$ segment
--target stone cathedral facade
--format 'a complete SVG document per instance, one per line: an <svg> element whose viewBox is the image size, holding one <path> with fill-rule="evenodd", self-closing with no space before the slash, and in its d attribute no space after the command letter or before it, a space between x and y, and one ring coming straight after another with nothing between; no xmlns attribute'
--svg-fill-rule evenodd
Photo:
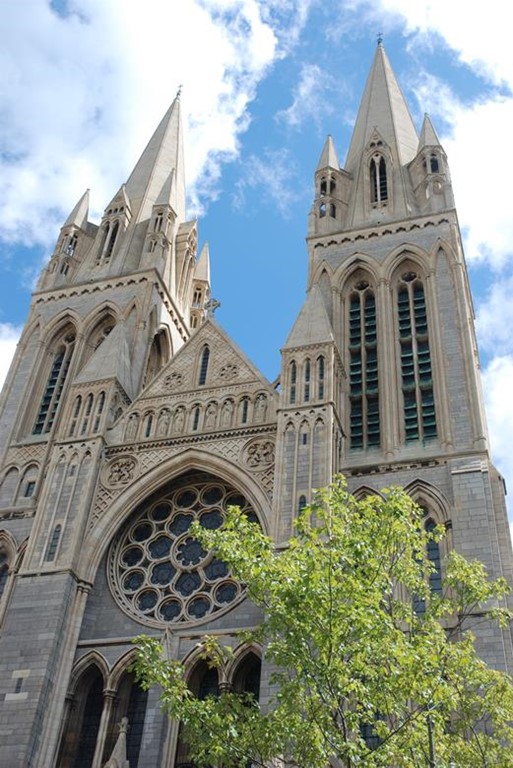
<svg viewBox="0 0 513 768"><path fill-rule="evenodd" d="M0 765L9 768L101 768L108 763L131 768L170 768L189 764L179 725L161 715L157 691L141 692L130 671L134 637L142 633L166 638L168 654L186 660L192 689L200 696L222 684L267 696L267 673L260 649L241 646L236 632L260 620L223 562L202 551L188 531L193 520L217 528L228 504L241 504L280 545L290 536L295 515L310 499L311 489L327 485L335 472L344 472L356 496L402 484L426 511L426 525L443 522L449 534L429 555L442 572L447 547L483 560L492 575L512 578L513 563L502 481L489 459L470 291L446 155L427 116L419 136L381 43L375 55L343 168L328 136L316 171L307 240L309 264L306 301L283 347L279 387L266 380L212 317L208 248L198 249L198 223L187 220L179 97L170 107L128 179L112 199L98 225L89 222L87 192L69 214L33 297L30 312L0 403ZM198 659L198 640L204 632L221 634L236 649L233 664L218 674ZM492 664L513 672L512 634L485 626L479 638L481 654ZM128 731L118 738L118 723L128 719Z"/></svg>

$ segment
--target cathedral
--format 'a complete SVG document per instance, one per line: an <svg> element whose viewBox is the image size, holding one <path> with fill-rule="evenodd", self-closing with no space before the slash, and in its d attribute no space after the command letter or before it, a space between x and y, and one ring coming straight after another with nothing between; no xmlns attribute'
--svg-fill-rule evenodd
<svg viewBox="0 0 513 768"><path fill-rule="evenodd" d="M88 192L78 201L63 225L53 253L40 278L0 402L0 765L6 768L175 768L190 766L179 725L161 713L158 690L140 690L131 671L135 637L143 633L165 639L166 653L186 663L191 689L199 696L222 685L268 697L268 673L260 649L241 644L239 630L256 625L261 617L222 561L203 550L189 532L193 520L210 529L220 526L228 504L241 505L280 546L290 538L296 514L310 501L311 489L327 485L335 473L343 472L357 498L399 484L424 508L426 526L443 523L448 535L427 553L441 576L449 548L484 562L490 574L513 580L513 562L502 480L489 456L471 297L447 158L428 115L418 132L381 42L372 63L343 167L331 136L326 139L315 173L307 233L308 277L306 298L287 339L271 340L283 348L278 381L269 383L214 319L208 246L198 249L198 223L187 219L180 98L174 100L127 179L108 204L99 225L88 220ZM512 632L485 625L478 635L479 653L493 666L513 673ZM235 648L230 667L212 671L198 655L198 642L207 631Z"/></svg>

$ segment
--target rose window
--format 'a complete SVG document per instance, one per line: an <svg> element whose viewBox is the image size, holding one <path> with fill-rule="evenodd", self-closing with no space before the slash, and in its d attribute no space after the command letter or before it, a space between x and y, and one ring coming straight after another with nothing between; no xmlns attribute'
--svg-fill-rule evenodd
<svg viewBox="0 0 513 768"><path fill-rule="evenodd" d="M216 529L222 525L227 508L236 504L253 520L258 519L245 497L224 482L205 474L188 478L194 482L173 485L139 507L113 543L109 557L109 582L114 595L122 608L135 619L156 626L171 623L185 623L206 619L229 608L242 594L242 586L232 578L227 565L212 552L207 552L190 532L192 523L197 520L205 529Z"/></svg>

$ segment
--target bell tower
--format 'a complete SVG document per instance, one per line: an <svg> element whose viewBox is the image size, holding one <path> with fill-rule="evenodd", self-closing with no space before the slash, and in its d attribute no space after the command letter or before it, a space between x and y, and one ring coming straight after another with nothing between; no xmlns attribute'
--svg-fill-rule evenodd
<svg viewBox="0 0 513 768"><path fill-rule="evenodd" d="M308 291L305 308L323 298L315 316L340 356L339 375L331 383L333 395L333 435L340 429L339 448L333 447L334 469L347 475L352 491L361 496L391 485L403 485L426 511L426 524L443 523L450 533L434 556L441 571L449 547L484 562L492 575L512 578L512 560L502 479L491 463L482 397L472 302L447 157L427 114L419 136L383 45L379 42L367 80L344 166L340 167L333 137L327 137L315 175L315 190L307 240L309 256ZM513 651L509 629L502 638L496 629L491 644L482 641L482 653L492 665L512 669ZM282 399L291 385L291 352L287 343L283 351ZM309 343L312 321L293 334L296 350ZM287 454L286 435L278 431L279 450Z"/></svg>

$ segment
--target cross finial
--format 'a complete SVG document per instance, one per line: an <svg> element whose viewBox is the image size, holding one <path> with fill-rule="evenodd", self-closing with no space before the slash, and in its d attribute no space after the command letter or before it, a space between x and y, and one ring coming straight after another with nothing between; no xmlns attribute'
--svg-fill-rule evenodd
<svg viewBox="0 0 513 768"><path fill-rule="evenodd" d="M217 300L213 298L212 298L205 304L205 308L207 311L207 316L209 317L213 317L215 312L221 305L221 303Z"/></svg>
<svg viewBox="0 0 513 768"><path fill-rule="evenodd" d="M377 37L377 44L380 45L382 44L383 38L383 34L382 32L378 32Z"/></svg>
<svg viewBox="0 0 513 768"><path fill-rule="evenodd" d="M178 99L180 98L183 87L183 86L181 83L178 87L176 95L177 100Z"/></svg>

